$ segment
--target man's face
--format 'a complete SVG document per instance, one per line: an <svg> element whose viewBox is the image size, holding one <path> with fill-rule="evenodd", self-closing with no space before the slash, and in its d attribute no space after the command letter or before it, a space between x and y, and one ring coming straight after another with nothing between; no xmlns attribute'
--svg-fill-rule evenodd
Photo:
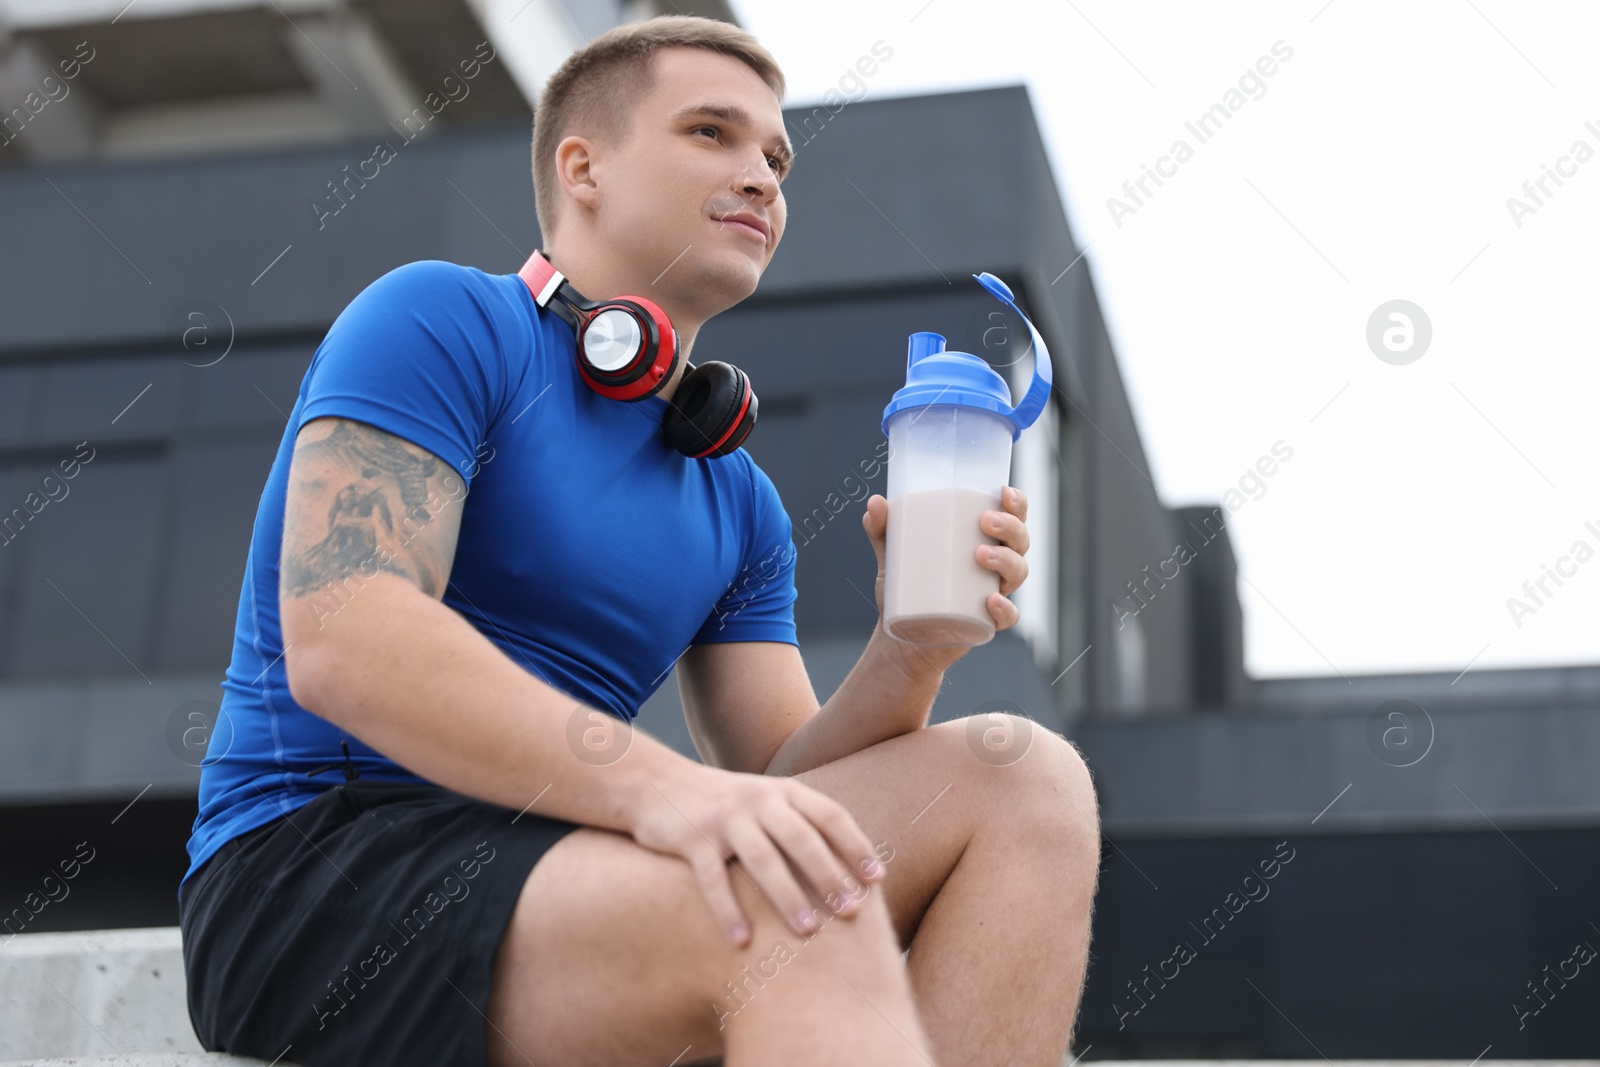
<svg viewBox="0 0 1600 1067"><path fill-rule="evenodd" d="M736 59L706 49L674 47L656 53L656 87L638 102L628 140L620 146L598 146L594 167L602 198L597 223L607 245L626 255L652 283L640 295L666 299L709 318L753 293L785 230L786 204L778 182L792 161L778 99L753 70ZM739 216L749 217L756 229L738 223Z"/></svg>

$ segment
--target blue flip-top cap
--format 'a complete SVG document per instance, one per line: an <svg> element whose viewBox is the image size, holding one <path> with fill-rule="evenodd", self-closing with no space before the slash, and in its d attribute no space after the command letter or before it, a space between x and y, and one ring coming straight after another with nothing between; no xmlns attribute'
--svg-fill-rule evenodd
<svg viewBox="0 0 1600 1067"><path fill-rule="evenodd" d="M1028 326L1033 346L1034 375L1020 404L1011 407L1011 390L1004 378L979 356L945 350L946 338L935 332L918 332L909 336L906 385L896 392L884 412L881 426L886 436L889 417L906 408L939 405L963 406L994 412L1011 423L1014 440L1039 417L1048 399L1053 377L1049 351L1031 321L1017 307L1010 289L992 274L973 275L984 288L1014 310Z"/></svg>

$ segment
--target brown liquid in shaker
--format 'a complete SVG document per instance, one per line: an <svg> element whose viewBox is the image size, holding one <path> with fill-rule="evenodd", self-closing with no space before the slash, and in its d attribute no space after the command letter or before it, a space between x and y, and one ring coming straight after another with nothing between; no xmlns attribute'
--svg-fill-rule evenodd
<svg viewBox="0 0 1600 1067"><path fill-rule="evenodd" d="M979 528L983 511L1000 509L998 496L963 488L910 492L890 501L885 548L889 566L885 581L884 610L886 625L893 634L913 643L931 645L979 645L993 638L993 622L986 605L987 594L999 591L1000 576L976 562L976 548L981 544L999 544Z"/></svg>

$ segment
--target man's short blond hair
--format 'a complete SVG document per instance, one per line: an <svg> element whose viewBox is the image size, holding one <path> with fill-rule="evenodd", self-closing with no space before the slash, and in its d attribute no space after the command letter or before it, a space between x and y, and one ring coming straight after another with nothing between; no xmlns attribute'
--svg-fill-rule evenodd
<svg viewBox="0 0 1600 1067"><path fill-rule="evenodd" d="M555 172L555 150L563 138L574 133L612 144L622 144L630 134L637 104L655 85L654 55L664 47L690 47L715 51L747 64L782 101L786 82L773 56L750 34L728 22L692 16L667 15L611 28L572 54L549 79L537 104L533 127L532 164L536 212L543 241L548 244L560 213L561 186Z"/></svg>

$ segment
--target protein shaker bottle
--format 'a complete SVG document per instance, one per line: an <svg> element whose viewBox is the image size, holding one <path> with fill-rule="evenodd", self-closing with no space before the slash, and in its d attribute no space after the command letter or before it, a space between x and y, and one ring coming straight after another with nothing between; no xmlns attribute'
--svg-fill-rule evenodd
<svg viewBox="0 0 1600 1067"><path fill-rule="evenodd" d="M983 287L1022 317L1030 332L1034 356L1034 376L1020 404L1011 407L1011 390L1003 377L978 356L946 350L943 335L922 331L909 336L906 382L885 409L882 426L889 440L884 627L893 638L923 646L973 646L990 642L996 629L986 604L988 594L999 590L999 574L977 563L978 546L999 543L979 527L983 511L1000 509L1000 491L1008 484L1012 442L1041 414L1053 383L1049 352L1034 326L1018 308L1008 287L992 274L973 275Z"/></svg>

